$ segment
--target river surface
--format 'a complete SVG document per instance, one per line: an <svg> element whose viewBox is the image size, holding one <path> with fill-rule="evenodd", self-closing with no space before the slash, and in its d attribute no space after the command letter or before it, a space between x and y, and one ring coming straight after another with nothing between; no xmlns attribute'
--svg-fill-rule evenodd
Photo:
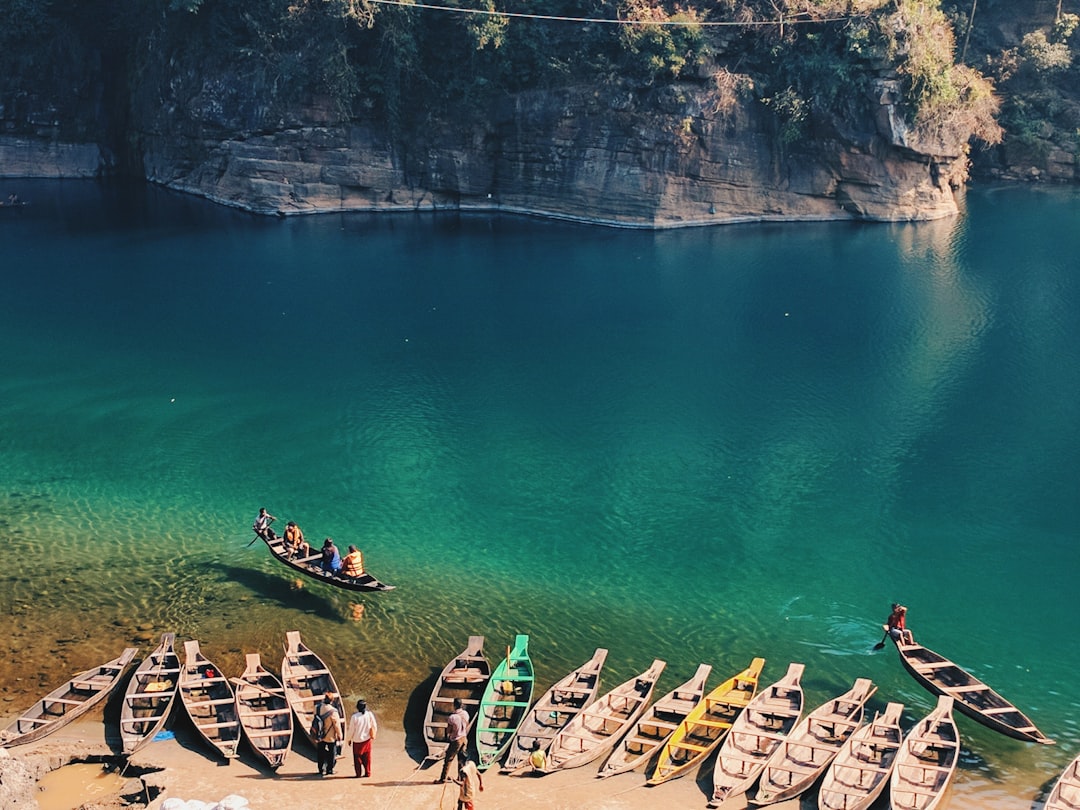
<svg viewBox="0 0 1080 810"><path fill-rule="evenodd" d="M295 629L332 664L342 689L412 733L432 675L476 633L496 662L517 633L528 633L541 689L606 646L608 687L664 658L664 692L708 661L716 683L763 655L766 681L780 678L790 661L805 662L808 705L816 705L867 676L879 686L873 705L902 700L910 724L935 702L903 672L892 648L872 653L891 602L904 601L917 639L969 668L1023 708L1057 747L1012 742L961 717L964 759L947 807L1029 810L1080 747L1080 650L1075 631L1080 545L1080 194L1016 189L974 190L957 220L897 225L753 225L649 233L480 215L341 215L269 220L147 188L103 187L91 182L7 181L31 206L0 212L0 543L6 551L0 586L0 712L10 716L71 673L112 657L134 641L147 651L164 630L195 639L228 674L240 674L244 653L257 651L276 670L286 630ZM299 523L311 540L358 544L372 573L398 589L360 597L294 577L248 531L259 507Z"/></svg>

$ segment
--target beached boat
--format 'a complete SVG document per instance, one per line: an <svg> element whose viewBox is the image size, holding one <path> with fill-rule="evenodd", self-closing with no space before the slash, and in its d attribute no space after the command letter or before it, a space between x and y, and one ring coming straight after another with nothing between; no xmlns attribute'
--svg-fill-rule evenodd
<svg viewBox="0 0 1080 810"><path fill-rule="evenodd" d="M862 723L866 703L877 689L870 679L860 678L855 681L851 689L842 695L826 702L809 713L784 739L765 765L760 777L756 793L750 803L762 806L790 799L803 793L821 776L844 744Z"/></svg>
<svg viewBox="0 0 1080 810"><path fill-rule="evenodd" d="M0 733L0 746L9 747L30 743L41 739L86 713L107 698L118 685L126 668L138 652L138 648L126 648L120 656L110 661L77 674L39 700L24 712Z"/></svg>
<svg viewBox="0 0 1080 810"><path fill-rule="evenodd" d="M539 745L538 750L546 751L556 734L584 708L592 704L598 693L601 672L609 650L597 648L589 660L559 680L542 695L522 719L517 732L509 743L509 749L502 767L503 772L513 772L523 768L526 764L535 744Z"/></svg>
<svg viewBox="0 0 1080 810"><path fill-rule="evenodd" d="M1055 783L1045 803L1044 810L1080 810L1080 756L1077 756L1063 771Z"/></svg>
<svg viewBox="0 0 1080 810"><path fill-rule="evenodd" d="M129 755L134 753L156 735L163 727L175 702L178 689L180 662L174 647L175 633L164 633L157 648L144 659L136 669L126 687L120 718L120 734L124 753Z"/></svg>
<svg viewBox="0 0 1080 810"><path fill-rule="evenodd" d="M323 659L304 644L298 631L287 631L285 651L281 667L281 679L287 700L295 715L297 726L312 745L316 747L316 740L312 739L310 731L317 706L324 700L324 695L329 692L334 694L333 703L343 721L347 719L340 693L333 675ZM335 754L340 756L340 743Z"/></svg>
<svg viewBox="0 0 1080 810"><path fill-rule="evenodd" d="M691 710L661 749L654 769L647 783L654 786L682 775L702 764L722 741L741 712L756 694L765 659L755 658L746 669L723 682L709 692L697 706Z"/></svg>
<svg viewBox="0 0 1080 810"><path fill-rule="evenodd" d="M483 651L485 640L483 636L471 636L465 648L446 664L438 677L427 706L423 727L424 736L428 752L426 759L437 760L444 757L449 743L447 735L447 721L453 710L454 699L459 699L469 716L470 730L475 720L483 694L491 675L491 666Z"/></svg>
<svg viewBox="0 0 1080 810"><path fill-rule="evenodd" d="M653 703L614 748L596 776L602 778L630 771L648 763L668 740L692 710L698 706L703 697L706 683L712 668L710 664L701 664L692 677Z"/></svg>
<svg viewBox="0 0 1080 810"><path fill-rule="evenodd" d="M667 664L657 658L647 670L613 688L577 714L553 739L547 751L545 772L584 766L609 752L620 738L642 715L652 698L656 685Z"/></svg>
<svg viewBox="0 0 1080 810"><path fill-rule="evenodd" d="M228 680L217 666L202 654L198 640L185 641L185 660L180 672L179 689L181 703L197 731L211 747L227 760L236 757L241 733L235 702L235 696Z"/></svg>
<svg viewBox="0 0 1080 810"><path fill-rule="evenodd" d="M818 792L818 810L867 810L881 794L888 783L904 735L899 725L904 704L889 702L884 713L876 714L872 721L855 731L841 749L826 772Z"/></svg>
<svg viewBox="0 0 1080 810"><path fill-rule="evenodd" d="M905 737L898 754L890 778L890 810L934 810L940 802L955 772L959 759L960 743L959 732L952 713L954 702L950 696L940 696L934 710L914 726Z"/></svg>
<svg viewBox="0 0 1080 810"><path fill-rule="evenodd" d="M737 796L747 791L760 774L769 758L798 722L802 710L804 697L801 682L804 666L800 663L791 663L784 677L759 692L734 721L719 750L713 774L713 792L708 806L716 807L732 796Z"/></svg>
<svg viewBox="0 0 1080 810"><path fill-rule="evenodd" d="M919 644L906 645L896 641L895 645L903 666L916 681L933 694L953 697L955 708L972 719L998 732L1019 740L1044 744L1054 744L1054 740L1045 736L1023 712L979 679L949 659Z"/></svg>
<svg viewBox="0 0 1080 810"><path fill-rule="evenodd" d="M257 538L263 540L275 559L292 569L304 575L329 585L347 590L361 592L394 590L395 586L389 585L380 581L365 571L361 576L353 578L324 570L321 565L322 555L317 553L304 557L291 558L286 548L284 538L277 536L271 528L265 536L257 534Z"/></svg>
<svg viewBox="0 0 1080 810"><path fill-rule="evenodd" d="M528 649L528 635L517 635L512 649L508 649L506 658L497 665L482 695L476 722L476 742L479 770L485 770L495 764L505 752L523 719L532 699L534 684L534 672Z"/></svg>
<svg viewBox="0 0 1080 810"><path fill-rule="evenodd" d="M246 654L246 667L240 678L234 680L237 712L244 735L252 749L273 769L280 767L284 762L291 746L293 731L293 716L282 683L270 672L262 666L259 654Z"/></svg>

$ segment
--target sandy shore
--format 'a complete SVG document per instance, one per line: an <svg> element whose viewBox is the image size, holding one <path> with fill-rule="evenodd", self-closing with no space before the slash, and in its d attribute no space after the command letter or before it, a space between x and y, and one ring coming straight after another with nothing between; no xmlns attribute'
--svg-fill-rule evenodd
<svg viewBox="0 0 1080 810"><path fill-rule="evenodd" d="M342 758L334 776L318 777L313 752L306 742L295 742L286 764L275 774L259 767L250 753L243 749L239 760L222 765L182 727L178 738L153 742L133 757L131 765L164 770L146 777L165 789L149 806L155 810L169 797L216 802L231 794L245 797L252 808L263 810L341 807L406 810L456 810L456 786L435 784L442 763L421 765L407 749L405 732L395 728L382 728L374 747L372 778L354 779L350 760ZM657 807L705 808L707 785L686 777L655 788L646 788L642 773L624 774L603 780L595 778L596 766L541 777L509 777L490 770L484 777L485 789L476 805L478 810L486 808L593 810L650 810ZM18 757L77 747L103 754L110 753L104 738L104 727L100 719L78 722L37 744L13 749L12 754ZM745 800L741 796L725 805L725 810L746 808ZM799 810L798 800L775 805L778 810Z"/></svg>

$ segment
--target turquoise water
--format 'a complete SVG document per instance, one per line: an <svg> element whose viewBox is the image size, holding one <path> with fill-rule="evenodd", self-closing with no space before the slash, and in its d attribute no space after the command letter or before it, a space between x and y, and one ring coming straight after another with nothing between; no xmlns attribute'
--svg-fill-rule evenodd
<svg viewBox="0 0 1080 810"><path fill-rule="evenodd" d="M238 674L247 650L277 662L286 629L296 629L332 662L343 689L399 719L429 677L474 634L484 634L493 660L519 631L527 633L542 686L607 646L609 686L665 658L665 691L708 661L717 682L764 655L767 680L802 660L811 704L844 691L856 677L873 677L881 699L907 702L909 723L934 703L903 673L892 650L871 653L891 601L905 601L917 639L970 668L1022 707L1059 746L1045 749L1008 740L961 719L967 755L950 807L1026 808L1080 747L1076 682L1080 650L1072 635L1080 517L1080 195L1015 189L970 193L961 219L914 225L763 225L658 233L619 231L509 218L351 215L265 220L155 191L71 183L18 183L29 208L0 214L4 316L0 332L0 541L10 549L0 599L13 631L0 638L0 696L13 712L37 690L129 643L171 629ZM359 544L370 570L398 590L359 597L296 581L247 531L259 506L302 525L310 539Z"/></svg>

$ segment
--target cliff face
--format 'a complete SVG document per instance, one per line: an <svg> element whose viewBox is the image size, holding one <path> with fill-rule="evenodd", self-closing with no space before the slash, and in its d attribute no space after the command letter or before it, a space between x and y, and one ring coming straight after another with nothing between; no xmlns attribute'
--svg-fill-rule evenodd
<svg viewBox="0 0 1080 810"><path fill-rule="evenodd" d="M668 85L639 99L627 89L580 87L547 93L533 92L511 96L478 123L436 121L407 139L391 140L374 124L333 122L325 110L307 109L292 122L250 130L250 111L241 108L244 93L201 91L197 100L165 105L142 136L145 176L155 183L263 213L285 214L337 210L492 209L630 226L667 227L753 220L811 220L834 219L909 220L945 217L957 211L951 187L959 184L967 165L963 144L910 144L887 82L881 82L871 104L877 114L858 125L831 120L816 121L812 138L785 150L778 141L773 117L752 94L728 104L700 84Z"/></svg>

